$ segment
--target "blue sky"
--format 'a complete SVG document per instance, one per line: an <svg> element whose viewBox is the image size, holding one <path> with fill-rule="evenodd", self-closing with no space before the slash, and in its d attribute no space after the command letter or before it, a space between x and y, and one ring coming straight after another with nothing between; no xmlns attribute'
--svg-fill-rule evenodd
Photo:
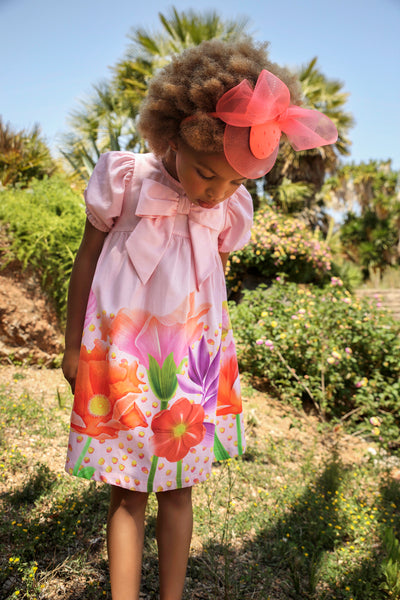
<svg viewBox="0 0 400 600"><path fill-rule="evenodd" d="M69 114L90 91L92 85L109 76L109 68L123 56L129 42L127 36L131 28L140 26L154 32L160 29L159 12L166 14L173 5L179 10L193 8L199 11L215 9L222 18L248 17L251 31L255 39L270 42L270 59L289 67L302 65L317 55L319 67L327 77L341 80L349 93L348 110L354 114L356 124L350 133L352 144L351 159L357 162L373 159L392 159L394 168L400 170L400 0L247 0L211 1L207 0L165 2L158 0L139 1L135 0L0 0L0 116L16 128L28 128L37 122L51 147L56 148L58 135L68 130L67 119Z"/></svg>

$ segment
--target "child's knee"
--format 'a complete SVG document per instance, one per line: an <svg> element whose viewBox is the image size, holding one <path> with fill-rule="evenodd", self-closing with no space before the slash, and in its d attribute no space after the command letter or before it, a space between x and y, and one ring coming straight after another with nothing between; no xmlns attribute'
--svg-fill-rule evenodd
<svg viewBox="0 0 400 600"><path fill-rule="evenodd" d="M115 510L120 507L124 508L130 512L135 512L138 510L145 510L148 499L148 494L146 493L133 491L116 486L111 486L110 510Z"/></svg>
<svg viewBox="0 0 400 600"><path fill-rule="evenodd" d="M160 509L161 508L172 506L173 508L182 509L186 507L191 506L192 502L192 490L191 486L186 488L178 489L162 492L157 493L157 498Z"/></svg>

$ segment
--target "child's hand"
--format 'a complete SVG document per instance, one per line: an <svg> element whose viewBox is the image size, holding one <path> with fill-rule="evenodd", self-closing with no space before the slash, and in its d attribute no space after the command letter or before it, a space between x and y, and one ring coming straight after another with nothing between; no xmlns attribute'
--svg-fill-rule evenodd
<svg viewBox="0 0 400 600"><path fill-rule="evenodd" d="M64 376L70 385L73 394L75 391L75 383L77 372L79 359L80 349L75 349L73 350L67 350L65 351L62 363L62 369Z"/></svg>

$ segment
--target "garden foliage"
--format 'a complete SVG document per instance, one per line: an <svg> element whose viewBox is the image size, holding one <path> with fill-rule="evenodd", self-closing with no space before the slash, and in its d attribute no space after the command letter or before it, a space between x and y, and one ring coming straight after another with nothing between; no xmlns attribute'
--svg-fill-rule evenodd
<svg viewBox="0 0 400 600"><path fill-rule="evenodd" d="M34 178L41 179L54 173L56 166L51 156L50 150L41 135L40 127L36 125L30 130L25 130L17 131L8 123L4 123L0 115L0 188L10 186L27 187Z"/></svg>
<svg viewBox="0 0 400 600"><path fill-rule="evenodd" d="M340 235L343 246L346 250L347 254L358 264L362 267L364 273L367 275L370 268L376 271L383 272L388 265L398 265L400 261L398 249L399 237L398 222L399 218L399 214L390 214L385 217L379 217L375 211L369 209L359 216L351 212L347 214L344 222L340 230ZM398 206L396 211L399 212Z"/></svg>
<svg viewBox="0 0 400 600"><path fill-rule="evenodd" d="M259 275L266 281L272 281L278 273L285 273L288 280L300 283L312 283L321 284L330 280L332 256L326 243L321 239L318 232L312 232L304 221L285 215L270 207L266 207L255 215L250 243L241 250L233 254L228 264L227 283L231 290L236 292L247 273Z"/></svg>
<svg viewBox="0 0 400 600"><path fill-rule="evenodd" d="M7 233L11 240L11 244L6 259L20 261L25 269L28 265L40 275L42 286L54 303L62 321L65 317L67 291L73 260L79 246L83 230L85 215L81 196L72 190L68 183L57 177L53 177L42 181L34 181L30 188L25 190L8 189L0 192L0 221L5 225Z"/></svg>
<svg viewBox="0 0 400 600"><path fill-rule="evenodd" d="M370 161L366 163L343 165L333 176L327 179L324 187L326 196L337 209L345 209L345 218L339 230L343 253L346 258L361 267L366 278L371 270L383 274L388 265L393 266L400 266L399 241L400 195L398 183L399 179L399 171L392 169L391 161Z"/></svg>
<svg viewBox="0 0 400 600"><path fill-rule="evenodd" d="M369 420L374 417L381 430L376 432L383 440L398 439L400 431L400 327L377 302L359 300L344 289L340 279L333 278L330 284L322 288L312 285L299 285L279 278L269 287L261 286L254 291L245 291L242 302L236 306L231 302L230 310L237 341L241 368L267 384L280 398L299 407L306 401L311 401L323 417L345 419L354 427L365 427L367 433L372 431Z"/></svg>

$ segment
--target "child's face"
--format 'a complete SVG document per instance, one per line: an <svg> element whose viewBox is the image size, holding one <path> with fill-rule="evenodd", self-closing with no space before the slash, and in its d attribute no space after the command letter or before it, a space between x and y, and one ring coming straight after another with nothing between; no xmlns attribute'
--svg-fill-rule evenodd
<svg viewBox="0 0 400 600"><path fill-rule="evenodd" d="M175 144L170 145L175 152L176 161L175 166L176 176L182 185L190 201L191 202L204 208L212 208L232 195L237 189L246 179L233 169L227 161L223 152L219 153L207 153L194 150L180 140Z"/></svg>

